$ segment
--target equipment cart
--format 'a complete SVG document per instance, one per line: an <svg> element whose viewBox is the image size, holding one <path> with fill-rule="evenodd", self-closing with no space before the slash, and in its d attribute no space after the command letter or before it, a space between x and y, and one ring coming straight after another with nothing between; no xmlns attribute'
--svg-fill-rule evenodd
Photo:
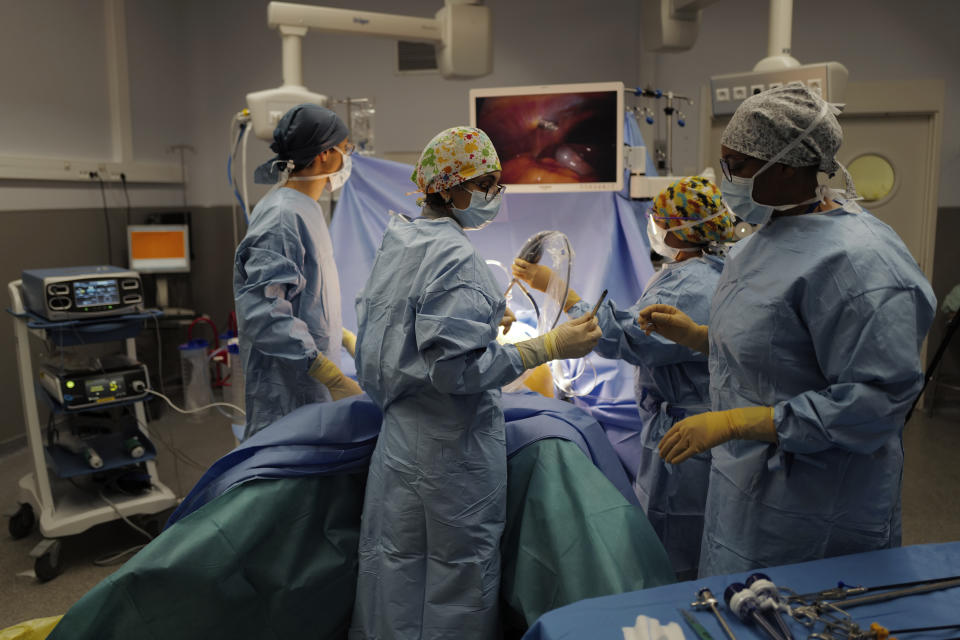
<svg viewBox="0 0 960 640"><path fill-rule="evenodd" d="M60 558L60 538L81 533L96 525L125 517L156 514L177 504L177 496L158 479L155 462L156 450L149 438L143 397L132 399L105 398L105 404L70 410L38 384L38 371L32 355L30 336L48 341L60 348L117 341L124 341L126 355L130 361L137 361L135 338L146 320L158 316L160 312L151 310L134 314L57 322L44 319L25 308L21 280L8 283L11 306L8 310L14 318L15 340L27 439L34 471L20 478L17 497L19 509L9 522L9 532L14 539L28 536L37 523L44 540L31 551L37 578L42 582L56 577L62 569ZM99 455L103 465L94 470L81 456L46 442L38 411L38 401L44 402L55 415L74 414L127 405L132 411L125 423L112 423L110 432L88 441ZM103 474L112 470L125 469L137 476L138 492L103 491L94 492L77 485L75 480L93 474ZM142 445L134 458L123 443L135 436Z"/></svg>

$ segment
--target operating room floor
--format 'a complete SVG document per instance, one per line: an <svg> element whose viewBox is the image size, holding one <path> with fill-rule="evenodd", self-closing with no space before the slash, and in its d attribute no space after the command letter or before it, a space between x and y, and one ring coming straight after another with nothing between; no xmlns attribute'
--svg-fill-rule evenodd
<svg viewBox="0 0 960 640"><path fill-rule="evenodd" d="M142 536L122 522L112 522L66 539L62 548L64 573L48 583L40 584L30 574L34 560L27 555L40 539L39 532L17 541L10 539L4 522L0 537L0 629L24 620L64 613L80 597L119 566L101 567L92 564L94 559L142 543ZM960 540L960 469L955 453L960 450L960 406L942 409L932 419L919 411L904 433L906 459L903 495L903 544L916 544ZM194 422L170 413L150 425L159 449L158 465L161 480L181 497L200 478L202 470L185 461L176 463L163 442L171 443L202 467L208 466L234 445L227 420L216 414L201 422ZM15 488L17 480L31 469L27 449L22 449L0 458L0 512L10 513L16 509Z"/></svg>

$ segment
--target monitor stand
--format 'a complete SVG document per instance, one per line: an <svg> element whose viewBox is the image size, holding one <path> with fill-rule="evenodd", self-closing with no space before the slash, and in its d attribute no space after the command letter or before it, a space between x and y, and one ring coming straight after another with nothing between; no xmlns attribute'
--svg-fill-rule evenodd
<svg viewBox="0 0 960 640"><path fill-rule="evenodd" d="M156 287L156 305L163 313L164 317L188 317L192 318L196 315L194 311L189 309L169 307L169 290L167 277L159 274L155 277Z"/></svg>

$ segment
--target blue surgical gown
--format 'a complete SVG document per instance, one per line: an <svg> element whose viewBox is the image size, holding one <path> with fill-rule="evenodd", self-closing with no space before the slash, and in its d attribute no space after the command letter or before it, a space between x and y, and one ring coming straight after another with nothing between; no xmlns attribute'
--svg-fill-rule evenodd
<svg viewBox="0 0 960 640"><path fill-rule="evenodd" d="M774 407L778 444L736 439L714 448L700 567L701 577L892 547L900 543L900 500L903 463L902 434L906 412L920 389L923 380L919 350L933 318L936 303L930 285L895 231L870 214L848 205L828 213L777 218L734 248L722 274L710 313L710 394L714 411L754 405Z"/></svg>
<svg viewBox="0 0 960 640"><path fill-rule="evenodd" d="M708 324L711 301L724 263L718 256L706 255L666 265L648 284L641 298L627 311L618 310L612 300L602 303L597 315L603 336L594 351L605 358L621 359L635 365L635 387L641 428L635 436L617 443L615 447L634 482L634 489L652 525L666 548L675 572L683 579L696 577L699 557L710 464L710 452L704 452L677 466L665 464L658 453L658 442L674 424L686 416L709 410L709 375L706 355L671 342L656 334L645 335L636 322L639 311L652 304L667 304L679 308L700 324ZM570 310L570 317L578 317L590 311L593 306L582 300Z"/></svg>
<svg viewBox="0 0 960 640"><path fill-rule="evenodd" d="M290 188L280 188L261 199L252 213L249 227L235 254L234 288L241 356L245 378L246 438L295 409L308 403L328 401L330 396L326 387L308 375L309 367L320 352L339 365L342 336L339 281L329 233L320 205L308 196Z"/></svg>
<svg viewBox="0 0 960 640"><path fill-rule="evenodd" d="M371 460L359 541L359 575L351 638L493 638L497 636L500 569L499 545L505 518L506 454L500 386L518 377L524 368L517 348L494 340L506 303L492 275L459 226L451 218L404 220L396 217L388 226L368 280L357 300L358 333L356 363L360 385L384 411L382 430Z"/></svg>

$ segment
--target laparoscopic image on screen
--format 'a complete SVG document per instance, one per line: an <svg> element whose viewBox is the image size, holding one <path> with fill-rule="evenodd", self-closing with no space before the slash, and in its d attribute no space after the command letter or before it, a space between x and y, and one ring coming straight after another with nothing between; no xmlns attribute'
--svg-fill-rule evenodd
<svg viewBox="0 0 960 640"><path fill-rule="evenodd" d="M617 178L617 129L619 122L616 91L476 97L476 125L490 136L500 156L503 170L501 182L505 184L588 183L614 182Z"/></svg>

